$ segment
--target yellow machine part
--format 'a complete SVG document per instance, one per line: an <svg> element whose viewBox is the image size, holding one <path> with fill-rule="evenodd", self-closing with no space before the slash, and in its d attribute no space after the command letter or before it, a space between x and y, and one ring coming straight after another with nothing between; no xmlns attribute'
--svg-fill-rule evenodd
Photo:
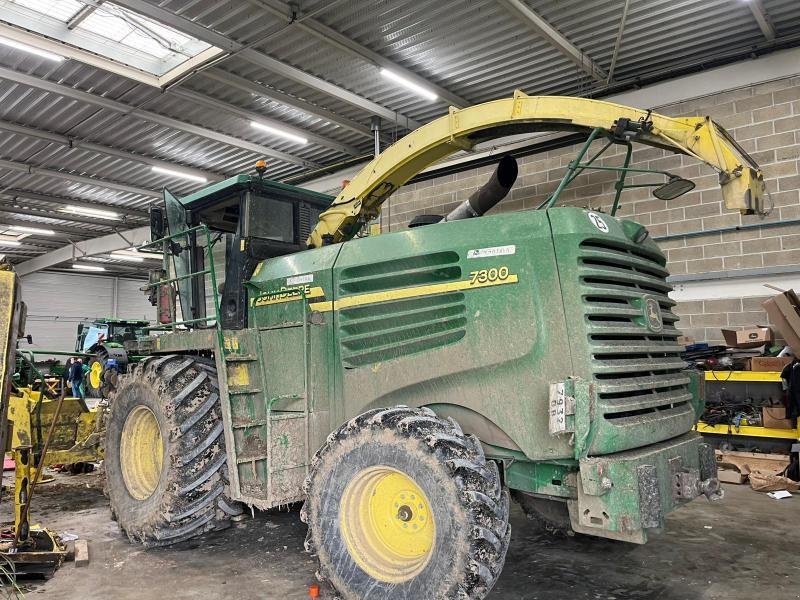
<svg viewBox="0 0 800 600"><path fill-rule="evenodd" d="M15 526L19 531L24 515L24 506L29 496L29 489L36 477L36 466L34 452L43 440L38 439L39 430L44 437L50 429L58 401L41 397L41 392L22 387L9 397L8 417L11 427L10 449L15 461ZM87 408L85 402L79 398L65 398L53 432L50 448L45 456L43 466L58 464L69 464L101 460L104 455L102 444L104 434L97 410Z"/></svg>
<svg viewBox="0 0 800 600"><path fill-rule="evenodd" d="M404 473L387 467L377 466L362 470L348 485L343 494L340 512L340 530L349 554L364 572L376 580L392 583L400 583L416 577L426 566L434 549L436 528L429 500L413 479Z"/></svg>
<svg viewBox="0 0 800 600"><path fill-rule="evenodd" d="M633 137L632 141L695 157L714 168L719 174L725 207L747 214L763 212L765 191L762 172L750 157L738 146L724 129L707 117L670 117L613 103L576 97L530 96L518 91L510 98L497 100L462 109L450 108L448 114L417 129L388 148L369 163L353 178L319 219L307 242L310 248L345 241L358 232L358 226L378 216L381 204L397 189L429 165L459 150L470 150L476 143L513 134L537 131L589 131L600 128L610 132L620 119L652 123L652 128Z"/></svg>
<svg viewBox="0 0 800 600"><path fill-rule="evenodd" d="M101 361L96 361L90 366L89 377L90 383L93 389L99 389L102 383L103 365Z"/></svg>

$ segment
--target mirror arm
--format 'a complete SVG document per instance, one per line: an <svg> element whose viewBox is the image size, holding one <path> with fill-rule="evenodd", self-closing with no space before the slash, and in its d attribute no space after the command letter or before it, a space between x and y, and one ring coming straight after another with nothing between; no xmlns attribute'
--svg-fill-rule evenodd
<svg viewBox="0 0 800 600"><path fill-rule="evenodd" d="M625 142L626 148L626 153L623 165L619 172L620 174L615 186L616 190L614 201L610 213L614 217L619 207L622 192L625 188L625 180L628 170L632 153L632 145L629 141Z"/></svg>

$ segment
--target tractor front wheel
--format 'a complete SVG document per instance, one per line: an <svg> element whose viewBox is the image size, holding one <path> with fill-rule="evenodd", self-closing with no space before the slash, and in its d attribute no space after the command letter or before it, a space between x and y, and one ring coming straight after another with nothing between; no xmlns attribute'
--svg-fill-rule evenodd
<svg viewBox="0 0 800 600"><path fill-rule="evenodd" d="M308 527L306 549L318 556L320 578L329 582L345 600L380 598L384 600L426 598L471 600L484 598L493 587L503 566L510 537L508 518L508 493L502 489L497 464L485 459L479 440L463 434L456 422L443 419L427 408L398 407L374 410L352 419L328 437L326 444L316 453L306 485L307 499L301 514Z"/></svg>
<svg viewBox="0 0 800 600"><path fill-rule="evenodd" d="M138 364L133 371L122 379L110 408L106 429L106 450L105 459L108 493L112 511L120 527L130 539L149 547L173 544L228 525L231 517L242 512L241 506L230 500L218 383L214 365L198 357L172 355L150 358Z"/></svg>

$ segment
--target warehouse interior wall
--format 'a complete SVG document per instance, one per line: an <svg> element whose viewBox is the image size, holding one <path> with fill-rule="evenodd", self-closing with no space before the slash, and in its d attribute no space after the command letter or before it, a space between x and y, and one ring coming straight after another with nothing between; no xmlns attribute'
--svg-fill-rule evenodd
<svg viewBox="0 0 800 600"><path fill-rule="evenodd" d="M669 154L662 150L640 146L633 153L632 167L665 170L693 180L698 185L692 192L668 202L654 198L648 188L626 190L619 215L643 223L667 255L681 331L699 341L722 342L720 327L736 328L769 322L760 302L776 292L762 284L783 276L783 285L800 288L800 75L754 84L652 108L665 115L710 115L730 131L738 142L763 168L774 207L769 217L745 216L724 209L716 173L692 157ZM495 166L486 166L401 187L391 198L391 206L384 211L383 232L404 230L413 217L419 214L447 214L488 179ZM580 146L570 146L519 159L520 175L510 195L491 212L507 212L533 209L555 189L569 161L573 159ZM596 172L579 176L562 196L561 204L608 210L613 196L614 172ZM614 154L606 154L601 166L621 166L622 148ZM642 174L630 180L637 184L653 178Z"/></svg>
<svg viewBox="0 0 800 600"><path fill-rule="evenodd" d="M27 306L26 332L33 337L33 345L21 342L21 349L69 351L74 350L77 324L95 319L107 317L156 320L156 312L140 289L145 282L140 280L54 272L37 272L21 277L23 299ZM37 353L37 360L48 357Z"/></svg>

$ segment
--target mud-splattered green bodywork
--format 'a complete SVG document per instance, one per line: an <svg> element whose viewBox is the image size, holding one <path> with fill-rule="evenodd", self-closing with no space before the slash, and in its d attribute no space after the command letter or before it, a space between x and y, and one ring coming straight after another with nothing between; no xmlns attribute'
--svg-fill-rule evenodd
<svg viewBox="0 0 800 600"><path fill-rule="evenodd" d="M236 498L266 508L302 499L302 484L311 455L342 422L371 408L397 405L428 406L480 437L489 455L503 462L509 487L568 500L575 530L642 543L646 529L660 526L667 511L698 494L698 482L712 478L713 458L691 430L700 404L698 383L682 370L662 254L653 241L633 242L640 226L577 208L555 208L443 223L324 247L264 261L250 280L248 329L223 332L224 348L216 357L228 383L223 405L232 482ZM694 487L693 492L676 490L676 482Z"/></svg>

